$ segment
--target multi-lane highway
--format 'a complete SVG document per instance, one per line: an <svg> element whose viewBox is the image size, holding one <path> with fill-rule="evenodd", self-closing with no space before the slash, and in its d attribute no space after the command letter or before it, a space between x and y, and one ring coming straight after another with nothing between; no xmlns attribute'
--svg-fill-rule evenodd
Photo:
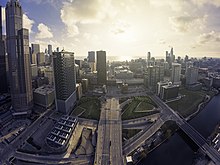
<svg viewBox="0 0 220 165"><path fill-rule="evenodd" d="M108 164L117 165L121 165L123 164L122 145L122 135L121 114L121 110L119 106L119 100L114 98L110 99L107 99L105 104L102 108L98 128L98 133L97 146L95 160L95 164L100 165L110 165Z"/></svg>

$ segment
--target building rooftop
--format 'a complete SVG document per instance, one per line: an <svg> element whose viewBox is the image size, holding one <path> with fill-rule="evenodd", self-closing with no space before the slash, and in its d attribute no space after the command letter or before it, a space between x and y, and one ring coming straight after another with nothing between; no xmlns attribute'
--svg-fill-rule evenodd
<svg viewBox="0 0 220 165"><path fill-rule="evenodd" d="M167 89L179 87L179 85L174 85L171 84L163 86L163 88Z"/></svg>
<svg viewBox="0 0 220 165"><path fill-rule="evenodd" d="M40 87L34 90L36 91L33 92L38 93L44 95L49 94L53 92L54 92L54 88L53 87L49 85L45 85L45 86Z"/></svg>

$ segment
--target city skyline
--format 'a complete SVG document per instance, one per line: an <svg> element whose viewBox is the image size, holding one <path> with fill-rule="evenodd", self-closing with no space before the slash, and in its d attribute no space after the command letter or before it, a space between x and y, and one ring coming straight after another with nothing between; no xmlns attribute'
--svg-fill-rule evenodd
<svg viewBox="0 0 220 165"><path fill-rule="evenodd" d="M114 0L110 1L106 0L104 1L96 0L92 1L66 0L61 2L57 0L44 1L30 0L26 1L20 0L24 11L24 27L29 29L30 33L30 43L40 43L42 51L46 48L48 44L52 44L54 49L58 46L68 51L74 51L76 56L85 56L89 50L99 50L103 49L107 51L109 56L119 56L123 59L129 59L135 56L145 57L149 51L156 57L165 57L165 51L170 49L170 47L174 47L175 55L184 57L186 55L197 57L201 57L206 56L211 57L218 57L220 50L218 46L220 39L219 35L220 26L217 20L220 13L218 10L220 6L220 2L214 1L210 2L206 0L200 1L193 0L183 2L179 0L175 1L171 0L164 1L142 0L136 2L132 0L119 2ZM7 0L3 0L1 5L5 7Z"/></svg>

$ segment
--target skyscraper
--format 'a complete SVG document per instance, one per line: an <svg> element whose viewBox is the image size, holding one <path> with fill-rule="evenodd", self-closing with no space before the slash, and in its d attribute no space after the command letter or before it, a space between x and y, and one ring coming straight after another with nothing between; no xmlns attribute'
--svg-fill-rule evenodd
<svg viewBox="0 0 220 165"><path fill-rule="evenodd" d="M31 44L31 63L33 64L37 64L37 56L40 52L40 45L38 44Z"/></svg>
<svg viewBox="0 0 220 165"><path fill-rule="evenodd" d="M51 57L52 55L52 45L48 45L48 53Z"/></svg>
<svg viewBox="0 0 220 165"><path fill-rule="evenodd" d="M87 57L89 66L91 68L91 72L95 71L96 70L95 65L95 51L89 51L88 54L88 59Z"/></svg>
<svg viewBox="0 0 220 165"><path fill-rule="evenodd" d="M147 57L147 66L150 66L151 54L151 52L148 52Z"/></svg>
<svg viewBox="0 0 220 165"><path fill-rule="evenodd" d="M180 80L181 70L181 64L176 63L172 63L172 69L171 78L171 82L175 85L180 85L181 84Z"/></svg>
<svg viewBox="0 0 220 165"><path fill-rule="evenodd" d="M37 60L37 64L38 66L46 64L45 63L45 53L41 53L43 52L39 53L38 53L36 57L38 58L36 58Z"/></svg>
<svg viewBox="0 0 220 165"><path fill-rule="evenodd" d="M31 77L30 63L29 48L29 37L28 30L23 28L23 15L22 8L18 0L10 0L6 6L6 23L7 45L7 51L8 55L9 71L10 89L13 109L15 110L15 115L20 115L29 114L31 111L33 100L32 86Z"/></svg>
<svg viewBox="0 0 220 165"><path fill-rule="evenodd" d="M58 111L63 112L61 113L67 114L72 110L75 104L76 100L76 87L75 68L74 53L70 52L60 51L62 52L54 52L53 55L54 78L55 82L56 98L56 104Z"/></svg>
<svg viewBox="0 0 220 165"><path fill-rule="evenodd" d="M192 85L197 83L198 79L198 68L191 66L187 69L186 76L185 74L186 78L186 85Z"/></svg>
<svg viewBox="0 0 220 165"><path fill-rule="evenodd" d="M106 69L106 52L104 51L98 51L96 52L97 56L97 81L99 85L105 85L106 83L107 78Z"/></svg>
<svg viewBox="0 0 220 165"><path fill-rule="evenodd" d="M167 50L166 53L166 62L168 62L171 68L173 62L175 61L175 56L173 52L173 48L172 47L170 52L169 54Z"/></svg>
<svg viewBox="0 0 220 165"><path fill-rule="evenodd" d="M157 89L156 88L157 83L164 80L164 66L151 66L147 67L147 68L144 80L146 87L153 89Z"/></svg>
<svg viewBox="0 0 220 165"><path fill-rule="evenodd" d="M38 44L31 44L32 52L33 54L37 54L40 53L40 45Z"/></svg>
<svg viewBox="0 0 220 165"><path fill-rule="evenodd" d="M2 8L0 5L0 78L1 82L0 89L0 93L3 93L7 92L7 83L6 68L5 50L5 44L3 40L2 31Z"/></svg>
<svg viewBox="0 0 220 165"><path fill-rule="evenodd" d="M48 52L48 57L47 64L51 64L53 59L52 55L53 57L52 45L48 45L48 50L47 54Z"/></svg>

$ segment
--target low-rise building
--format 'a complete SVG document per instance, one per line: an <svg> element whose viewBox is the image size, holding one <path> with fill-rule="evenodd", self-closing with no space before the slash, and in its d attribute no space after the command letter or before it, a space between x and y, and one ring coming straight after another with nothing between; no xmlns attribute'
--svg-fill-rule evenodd
<svg viewBox="0 0 220 165"><path fill-rule="evenodd" d="M41 87L40 87L34 90L33 97L35 105L36 104L42 106L46 108L51 106L54 102L55 96L54 92L54 88L52 86L46 85Z"/></svg>
<svg viewBox="0 0 220 165"><path fill-rule="evenodd" d="M65 146L69 145L67 144L70 138L74 133L75 129L77 126L78 122L77 118L71 116L63 115L55 125L51 132L47 135L46 139L49 146L57 148L65 145Z"/></svg>

